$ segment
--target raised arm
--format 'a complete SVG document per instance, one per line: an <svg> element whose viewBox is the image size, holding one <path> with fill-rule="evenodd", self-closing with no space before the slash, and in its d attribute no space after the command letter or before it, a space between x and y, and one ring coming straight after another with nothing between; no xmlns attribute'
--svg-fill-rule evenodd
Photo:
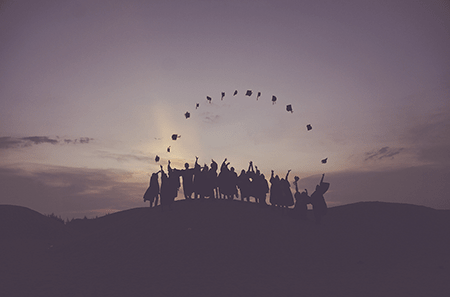
<svg viewBox="0 0 450 297"><path fill-rule="evenodd" d="M194 167L195 168L197 169L201 167L200 166L198 163L198 158L196 155L196 159Z"/></svg>
<svg viewBox="0 0 450 297"><path fill-rule="evenodd" d="M326 174L323 174L321 180L320 179L320 184L324 183L323 182L324 176Z"/></svg>
<svg viewBox="0 0 450 297"><path fill-rule="evenodd" d="M290 170L289 169L286 175L285 180L288 180L289 173L292 171Z"/></svg>
<svg viewBox="0 0 450 297"><path fill-rule="evenodd" d="M220 171L223 172L227 166L227 162L226 164L227 158L225 158L221 165Z"/></svg>

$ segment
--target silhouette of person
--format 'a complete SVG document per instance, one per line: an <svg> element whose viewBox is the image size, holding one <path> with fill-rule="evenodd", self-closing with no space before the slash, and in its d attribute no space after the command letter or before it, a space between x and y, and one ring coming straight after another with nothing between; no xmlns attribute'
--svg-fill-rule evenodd
<svg viewBox="0 0 450 297"><path fill-rule="evenodd" d="M198 157L196 157L196 159L194 167L193 186L194 192L194 199L200 199L201 195L201 167L198 163Z"/></svg>
<svg viewBox="0 0 450 297"><path fill-rule="evenodd" d="M253 162L251 161L250 160L248 169L246 173L247 178L248 194L247 192L248 198L249 203L250 201L250 197L254 197L255 201L256 202L257 202L256 193L257 192L255 180L256 173L253 167Z"/></svg>
<svg viewBox="0 0 450 297"><path fill-rule="evenodd" d="M159 199L159 194L160 192L158 179L158 175L160 171L157 172L152 174L150 178L149 186L146 191L143 197L144 201L149 201L150 203L150 208L155 207L158 205Z"/></svg>
<svg viewBox="0 0 450 297"><path fill-rule="evenodd" d="M256 170L254 184L254 193L256 202L260 204L262 206L267 206L266 199L266 195L269 191L269 188L268 183L264 175L265 174L261 174L257 167L258 166L255 166Z"/></svg>
<svg viewBox="0 0 450 297"><path fill-rule="evenodd" d="M196 175L196 180L198 183L198 192L200 196L201 197L198 198L203 199L206 197L211 197L212 187L211 183L210 182L209 169L208 167L205 163L202 169L201 167L201 171Z"/></svg>
<svg viewBox="0 0 450 297"><path fill-rule="evenodd" d="M269 199L272 206L278 207L280 205L281 189L280 179L278 175L277 174L274 178L274 172L275 171L271 170L271 176L270 180L269 180L271 184L270 189L270 199Z"/></svg>
<svg viewBox="0 0 450 297"><path fill-rule="evenodd" d="M170 190L169 179L168 175L164 172L163 167L164 166L160 165L161 170L161 183L160 196L161 210L163 211L166 206L170 206L171 205L170 200Z"/></svg>
<svg viewBox="0 0 450 297"><path fill-rule="evenodd" d="M313 207L313 209L315 220L317 224L320 224L324 215L326 215L327 211L327 205L323 196L328 189L330 184L326 182L323 182L324 176L326 174L323 174L320 182L318 186L317 184L315 190L311 195L311 203Z"/></svg>
<svg viewBox="0 0 450 297"><path fill-rule="evenodd" d="M249 188L250 182L248 177L247 174L244 169L242 169L240 175L238 176L237 185L240 191L240 195L241 201L249 201Z"/></svg>
<svg viewBox="0 0 450 297"><path fill-rule="evenodd" d="M218 166L218 165L212 158L211 161L209 172L209 181L212 193L209 194L211 195L210 198L212 198L219 199L218 176L217 172Z"/></svg>
<svg viewBox="0 0 450 297"><path fill-rule="evenodd" d="M220 170L220 172L217 179L219 192L219 199L229 199L231 194L230 193L230 185L229 187L231 173L229 169L228 168L229 163L226 163L227 159L228 158L225 158L221 165Z"/></svg>
<svg viewBox="0 0 450 297"><path fill-rule="evenodd" d="M194 175L194 168L189 168L189 164L185 162L185 169L179 171L182 178L183 191L184 193L185 199L192 199L192 195L194 192L194 179L193 181Z"/></svg>
<svg viewBox="0 0 450 297"><path fill-rule="evenodd" d="M310 202L310 198L308 195L307 189L301 193L299 192L298 187L298 183L299 177L295 175L295 180L294 182L296 191L294 195L295 201L295 205L293 209L294 218L302 220L306 220L307 218L307 206Z"/></svg>
<svg viewBox="0 0 450 297"><path fill-rule="evenodd" d="M169 159L168 164L168 176L163 170L162 165L160 165L162 174L161 194L160 195L161 199L162 211L166 206L170 209L177 195L180 184L179 179L179 175L176 169L172 169L170 165L171 163Z"/></svg>
<svg viewBox="0 0 450 297"><path fill-rule="evenodd" d="M290 206L294 205L294 201L291 190L290 189L290 184L288 180L288 177L291 170L288 170L288 171L285 177L280 180L280 190L281 194L280 199L281 200L280 204L282 208L286 208Z"/></svg>

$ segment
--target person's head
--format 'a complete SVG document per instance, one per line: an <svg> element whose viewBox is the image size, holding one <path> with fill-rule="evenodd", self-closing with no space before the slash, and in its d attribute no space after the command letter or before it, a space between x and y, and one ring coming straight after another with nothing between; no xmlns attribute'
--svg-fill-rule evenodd
<svg viewBox="0 0 450 297"><path fill-rule="evenodd" d="M241 175L245 174L245 170L243 168L241 171Z"/></svg>
<svg viewBox="0 0 450 297"><path fill-rule="evenodd" d="M236 168L232 167L230 168L231 172L234 172L236 170L234 169Z"/></svg>
<svg viewBox="0 0 450 297"><path fill-rule="evenodd" d="M189 168L189 164L187 163L184 164L185 169L188 169Z"/></svg>
<svg viewBox="0 0 450 297"><path fill-rule="evenodd" d="M297 176L295 176L294 179L297 183L299 179L299 177Z"/></svg>

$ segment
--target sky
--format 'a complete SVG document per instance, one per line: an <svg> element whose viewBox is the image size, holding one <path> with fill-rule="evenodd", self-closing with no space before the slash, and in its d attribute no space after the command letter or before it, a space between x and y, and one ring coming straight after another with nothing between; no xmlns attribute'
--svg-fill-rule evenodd
<svg viewBox="0 0 450 297"><path fill-rule="evenodd" d="M131 208L147 206L142 197L147 187L150 175L171 160L173 167L181 169L186 161L192 166L197 155L201 164L209 164L213 158L220 164L225 157L238 172L252 161L269 178L271 170L282 177L291 168L290 181L296 176L300 177L299 187L313 191L322 174L331 185L325 197L329 207L361 201L382 201L418 204L440 209L450 209L450 196L446 185L450 179L450 2L441 0L339 1L306 0L302 1L274 0L110 1L5 0L0 3L0 203L25 206L46 214L54 213L64 218L93 217ZM170 138L173 133L181 136L175 141ZM247 90L253 90L252 96L244 96ZM285 111L289 103L294 112Z"/></svg>

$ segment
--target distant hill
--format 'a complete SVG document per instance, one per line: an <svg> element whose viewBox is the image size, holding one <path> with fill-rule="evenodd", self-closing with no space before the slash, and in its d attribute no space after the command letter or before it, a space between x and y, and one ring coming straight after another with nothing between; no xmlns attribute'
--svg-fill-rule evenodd
<svg viewBox="0 0 450 297"><path fill-rule="evenodd" d="M4 280L4 296L407 296L447 296L450 291L450 234L450 211L433 209L414 205L374 202L363 202L330 208L322 225L315 225L311 212L308 221L302 222L279 210L238 201L207 200L203 201L179 201L173 204L173 209L162 212L160 208L139 208L122 211L95 219L73 221L66 225L56 225L51 219L28 209L0 205L1 230L12 229L8 234L18 233L1 243L4 251L0 256L0 279ZM36 227L30 228L13 226L17 221L34 223ZM32 231L38 234L60 234L43 238L31 234ZM9 211L16 214L2 216Z"/></svg>
<svg viewBox="0 0 450 297"><path fill-rule="evenodd" d="M37 239L48 239L61 237L65 232L65 227L63 223L25 207L12 205L0 205L0 238L6 239L23 237Z"/></svg>

